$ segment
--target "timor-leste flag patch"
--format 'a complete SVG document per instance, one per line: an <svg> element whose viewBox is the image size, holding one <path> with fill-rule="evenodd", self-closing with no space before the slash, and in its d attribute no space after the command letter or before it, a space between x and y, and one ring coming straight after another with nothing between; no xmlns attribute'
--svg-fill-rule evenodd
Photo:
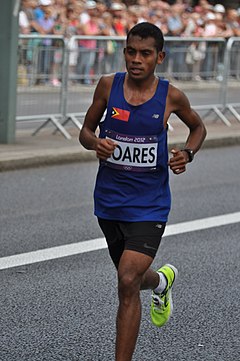
<svg viewBox="0 0 240 361"><path fill-rule="evenodd" d="M121 109L114 107L112 107L112 113L111 117L115 119L117 119L123 121L128 122L130 114L130 112L126 110Z"/></svg>

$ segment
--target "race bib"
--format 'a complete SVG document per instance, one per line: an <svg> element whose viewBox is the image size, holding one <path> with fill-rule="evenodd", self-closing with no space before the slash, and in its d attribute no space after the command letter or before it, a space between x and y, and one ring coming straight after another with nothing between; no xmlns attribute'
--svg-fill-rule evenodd
<svg viewBox="0 0 240 361"><path fill-rule="evenodd" d="M107 159L106 164L111 167L124 170L131 171L136 171L141 172L152 171L156 170L157 166L157 156L158 140L157 136L144 136L126 135L120 134L106 129L106 138L114 140L118 144L114 152L111 157Z"/></svg>

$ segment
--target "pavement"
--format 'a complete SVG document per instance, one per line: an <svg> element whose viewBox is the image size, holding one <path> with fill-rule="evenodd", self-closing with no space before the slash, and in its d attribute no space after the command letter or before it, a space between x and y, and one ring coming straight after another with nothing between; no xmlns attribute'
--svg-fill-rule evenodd
<svg viewBox="0 0 240 361"><path fill-rule="evenodd" d="M84 149L79 143L78 139L79 131L77 127L70 127L65 129L71 134L71 139L67 139L59 132L53 134L55 128L50 126L41 129L36 135L32 135L34 129L21 129L16 131L15 143L11 144L0 144L0 172L12 170L36 167L87 161L96 160L95 153ZM207 129L207 136L202 148L220 147L225 146L240 145L240 123L237 119L232 117L228 118L232 126L228 126L220 119L210 115L204 122ZM174 146L183 147L188 134L188 130L181 121L174 118L170 122L172 128L169 132L169 148Z"/></svg>

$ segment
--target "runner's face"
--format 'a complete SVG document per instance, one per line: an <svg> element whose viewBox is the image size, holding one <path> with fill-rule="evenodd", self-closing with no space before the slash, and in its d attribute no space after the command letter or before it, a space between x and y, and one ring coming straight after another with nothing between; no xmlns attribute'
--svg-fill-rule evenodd
<svg viewBox="0 0 240 361"><path fill-rule="evenodd" d="M151 37L144 39L138 36L130 36L125 49L124 50L125 59L126 65L127 70L130 78L138 80L147 78L153 74L155 70L157 64L161 64L164 58L164 52L157 52L155 45L155 40Z"/></svg>

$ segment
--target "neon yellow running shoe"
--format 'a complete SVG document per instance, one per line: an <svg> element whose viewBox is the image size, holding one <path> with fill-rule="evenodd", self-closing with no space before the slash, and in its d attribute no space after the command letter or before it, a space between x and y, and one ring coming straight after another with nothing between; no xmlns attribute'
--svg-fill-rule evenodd
<svg viewBox="0 0 240 361"><path fill-rule="evenodd" d="M163 273L166 278L167 282L167 286L162 294L156 294L153 290L152 294L151 311L150 311L152 323L158 327L162 327L169 319L171 315L173 310L172 293L172 287L175 280L178 274L178 270L173 266L168 263L156 271L159 273Z"/></svg>

